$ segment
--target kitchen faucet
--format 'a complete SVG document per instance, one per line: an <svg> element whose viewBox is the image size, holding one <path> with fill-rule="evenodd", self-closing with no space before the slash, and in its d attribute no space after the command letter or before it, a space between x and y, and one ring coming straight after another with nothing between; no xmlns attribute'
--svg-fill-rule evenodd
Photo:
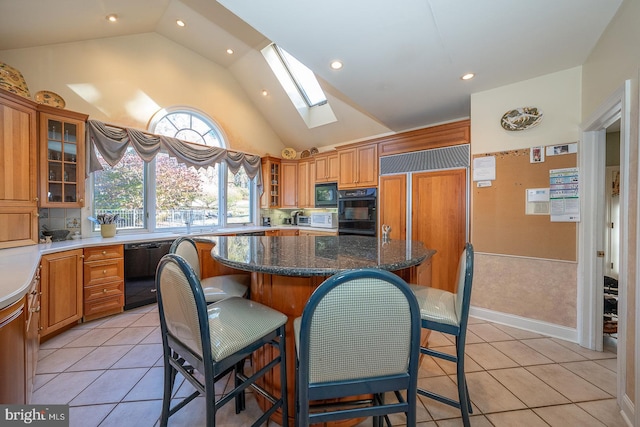
<svg viewBox="0 0 640 427"><path fill-rule="evenodd" d="M293 225L298 225L298 217L304 212L302 211L296 211L292 213L293 219Z"/></svg>

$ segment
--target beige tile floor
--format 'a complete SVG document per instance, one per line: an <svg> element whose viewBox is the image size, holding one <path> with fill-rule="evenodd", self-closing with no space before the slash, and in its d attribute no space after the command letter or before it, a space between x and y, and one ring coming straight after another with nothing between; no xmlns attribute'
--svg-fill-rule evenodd
<svg viewBox="0 0 640 427"><path fill-rule="evenodd" d="M558 426L562 427L625 426L616 403L616 361L615 346L604 352L589 351L572 343L497 324L471 319L468 332L466 366L467 380L474 411L470 422L474 427L495 426ZM94 426L141 427L158 425L162 394L162 347L156 305L151 305L110 317L79 325L41 344L32 404L70 404L70 426L89 427ZM419 385L452 396L456 393L453 363L425 358L420 369ZM419 400L418 427L453 427L462 425L458 410L420 396ZM170 426L204 426L203 398L197 398L170 419ZM247 426L259 411L254 399L249 396L246 411L237 416L231 403L219 413L219 426ZM453 342L445 335L433 333L429 345L453 352ZM177 397L190 394L191 386L182 379L175 393ZM393 425L404 425L403 417L395 417ZM361 426L372 425L368 419Z"/></svg>

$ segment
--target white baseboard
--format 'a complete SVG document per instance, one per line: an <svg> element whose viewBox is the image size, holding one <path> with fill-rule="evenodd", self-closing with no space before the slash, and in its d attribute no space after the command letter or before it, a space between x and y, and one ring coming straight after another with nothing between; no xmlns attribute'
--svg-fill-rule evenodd
<svg viewBox="0 0 640 427"><path fill-rule="evenodd" d="M577 343L577 329L528 318L519 316L471 306L470 309L470 315L477 318L522 329L572 342Z"/></svg>
<svg viewBox="0 0 640 427"><path fill-rule="evenodd" d="M633 421L635 417L634 406L633 402L629 398L625 393L622 399L621 412L620 410L621 415L629 427L633 427L634 423Z"/></svg>

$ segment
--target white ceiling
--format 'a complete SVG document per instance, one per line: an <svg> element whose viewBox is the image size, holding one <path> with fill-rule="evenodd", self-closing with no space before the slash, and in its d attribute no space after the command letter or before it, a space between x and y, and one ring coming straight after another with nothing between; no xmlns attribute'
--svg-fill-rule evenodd
<svg viewBox="0 0 640 427"><path fill-rule="evenodd" d="M241 0L0 0L0 50L21 48L154 31L229 69L286 145L301 149L356 140L387 132L407 130L467 117L470 113L470 94L581 65L618 9L622 0L385 0L327 0L316 2L293 0L249 1ZM338 119L335 123L309 130L277 84L258 51L272 40L278 43L313 70L320 79ZM274 100L267 108L259 92L268 87ZM108 13L116 13L121 18L117 25L109 25L104 18ZM344 68L339 71L330 70L329 63L335 59L343 60ZM475 72L477 77L469 82L459 79L466 72ZM188 27L180 28L175 25L176 18L185 20ZM224 52L231 46L236 53L231 56Z"/></svg>

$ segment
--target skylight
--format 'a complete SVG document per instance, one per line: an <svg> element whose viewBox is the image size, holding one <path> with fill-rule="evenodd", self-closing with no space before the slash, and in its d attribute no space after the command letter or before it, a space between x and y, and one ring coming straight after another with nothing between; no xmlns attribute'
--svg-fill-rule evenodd
<svg viewBox="0 0 640 427"><path fill-rule="evenodd" d="M264 57L298 112L309 128L325 125L336 121L336 118L313 72L290 54L273 43L261 50ZM263 92L263 97L270 92L265 88Z"/></svg>
<svg viewBox="0 0 640 427"><path fill-rule="evenodd" d="M274 48L301 94L309 107L325 104L327 100L313 72L289 53L279 46L273 44Z"/></svg>

